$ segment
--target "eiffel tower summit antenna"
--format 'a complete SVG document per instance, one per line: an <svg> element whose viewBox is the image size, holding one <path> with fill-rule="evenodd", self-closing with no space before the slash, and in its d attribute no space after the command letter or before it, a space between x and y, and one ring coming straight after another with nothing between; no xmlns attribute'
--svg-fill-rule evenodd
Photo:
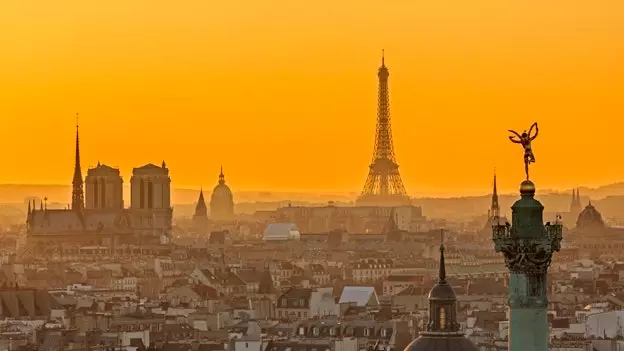
<svg viewBox="0 0 624 351"><path fill-rule="evenodd" d="M369 167L369 172L364 187L360 196L355 203L361 206L399 206L408 205L412 202L407 194L400 176L394 152L390 118L388 83L389 71L385 64L385 53L382 49L382 63L378 70L379 87L378 88L378 102L377 119L375 141L372 161Z"/></svg>

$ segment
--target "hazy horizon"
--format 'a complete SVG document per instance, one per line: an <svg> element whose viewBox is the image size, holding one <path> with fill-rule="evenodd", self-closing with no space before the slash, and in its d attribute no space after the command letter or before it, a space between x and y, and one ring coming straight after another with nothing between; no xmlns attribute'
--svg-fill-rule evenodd
<svg viewBox="0 0 624 351"><path fill-rule="evenodd" d="M325 202L333 199L337 201L354 201L361 192L308 190L273 190L251 189L247 190L231 188L236 201L284 201ZM63 193L52 198L47 194L29 194L24 196L29 196L42 198L47 196L53 202L69 201L71 194L71 186L60 184L22 184L0 183L0 188L21 187L43 188L50 187L56 188ZM601 198L611 195L617 196L624 195L624 181L597 187L580 186L582 196ZM487 190L476 191L459 193L445 192L434 192L415 194L408 194L415 199L446 199L489 196L493 192L491 187ZM206 197L212 193L212 186L203 188L177 187L173 182L172 187L172 198L174 202L182 204L187 203L194 203L196 199L192 196L198 196L201 189ZM537 195L566 194L572 189L563 189L543 188L537 187ZM518 196L518 189L498 189L499 196ZM185 193L185 198L189 197L193 200L181 202L176 201L175 193ZM124 196L129 202L129 184L125 183L124 188ZM608 189L619 186L623 187L621 191L612 192ZM0 203L3 198L0 194ZM57 199L62 196L64 200Z"/></svg>

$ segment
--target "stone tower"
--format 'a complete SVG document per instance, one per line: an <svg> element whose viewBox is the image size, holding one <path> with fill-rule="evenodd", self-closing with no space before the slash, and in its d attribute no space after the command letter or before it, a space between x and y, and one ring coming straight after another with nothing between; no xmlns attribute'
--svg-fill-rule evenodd
<svg viewBox="0 0 624 351"><path fill-rule="evenodd" d="M123 194L123 180L118 169L99 163L95 168L88 169L87 176L85 181L86 185L86 209L116 210L124 209Z"/></svg>
<svg viewBox="0 0 624 351"><path fill-rule="evenodd" d="M521 198L515 202L512 208L512 224L498 225L493 225L493 240L495 244L495 251L504 253L505 263L510 272L509 283L509 326L508 351L548 351L549 329L547 318L547 274L552 258L553 252L559 251L562 237L562 225L558 223L543 225L543 205L534 198L535 192L535 185L529 180L524 180L520 187Z"/></svg>
<svg viewBox="0 0 624 351"><path fill-rule="evenodd" d="M151 164L134 169L130 180L131 188L131 197L129 213L131 214L131 221L134 232L140 236L142 240L149 237L154 238L160 237L162 243L167 241L171 234L172 224L171 189L170 186L171 180L169 176L169 170L163 160L161 167Z"/></svg>
<svg viewBox="0 0 624 351"><path fill-rule="evenodd" d="M575 192L575 189L572 190L572 199L569 212L570 214L570 222L576 222L579 215L583 209L582 206L580 196L580 189L577 188Z"/></svg>

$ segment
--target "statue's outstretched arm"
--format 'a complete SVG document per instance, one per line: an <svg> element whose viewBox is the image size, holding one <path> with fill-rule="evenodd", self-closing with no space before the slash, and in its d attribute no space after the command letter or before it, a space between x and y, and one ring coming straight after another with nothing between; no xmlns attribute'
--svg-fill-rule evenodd
<svg viewBox="0 0 624 351"><path fill-rule="evenodd" d="M536 121L531 127L528 134L530 138L530 140L534 140L537 137L538 133L538 125ZM535 127L535 131L534 135L531 136L532 132Z"/></svg>

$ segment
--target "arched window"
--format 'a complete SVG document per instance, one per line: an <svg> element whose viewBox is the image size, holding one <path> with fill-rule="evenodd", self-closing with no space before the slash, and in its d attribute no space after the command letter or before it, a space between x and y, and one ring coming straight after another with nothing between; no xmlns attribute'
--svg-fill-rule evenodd
<svg viewBox="0 0 624 351"><path fill-rule="evenodd" d="M440 307L439 312L439 319L440 329L444 330L445 328L446 330L446 310L444 307Z"/></svg>

